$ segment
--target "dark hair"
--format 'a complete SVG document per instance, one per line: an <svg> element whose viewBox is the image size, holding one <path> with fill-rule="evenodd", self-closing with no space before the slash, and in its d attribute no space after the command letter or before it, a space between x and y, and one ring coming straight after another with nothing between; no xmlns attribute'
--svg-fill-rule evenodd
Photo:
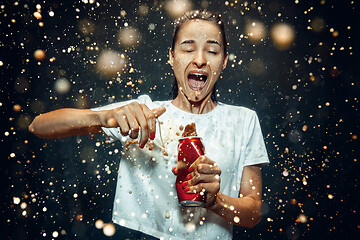
<svg viewBox="0 0 360 240"><path fill-rule="evenodd" d="M174 23L174 29L171 48L173 52L174 51L177 35L182 25L187 22L194 19L199 19L208 21L213 22L213 23L218 25L221 31L224 49L224 55L226 55L227 49L227 40L225 28L225 25L221 18L221 15L209 10L203 10L194 10L187 12L181 17L177 19ZM176 98L178 94L178 86L176 78L174 78L174 80L171 91L169 95L172 99ZM214 102L218 101L216 99L216 85L215 83L214 88L211 97L211 98Z"/></svg>

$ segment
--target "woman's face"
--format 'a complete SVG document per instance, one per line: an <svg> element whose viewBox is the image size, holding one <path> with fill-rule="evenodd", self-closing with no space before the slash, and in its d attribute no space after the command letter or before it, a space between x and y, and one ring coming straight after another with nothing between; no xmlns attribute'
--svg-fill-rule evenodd
<svg viewBox="0 0 360 240"><path fill-rule="evenodd" d="M178 33L174 49L170 50L169 55L169 62L173 69L178 85L180 91L192 102L198 102L202 100L210 94L211 95L214 85L218 79L222 70L226 67L228 56L224 54L224 45L220 28L215 24L209 21L204 20L194 19L183 24Z"/></svg>

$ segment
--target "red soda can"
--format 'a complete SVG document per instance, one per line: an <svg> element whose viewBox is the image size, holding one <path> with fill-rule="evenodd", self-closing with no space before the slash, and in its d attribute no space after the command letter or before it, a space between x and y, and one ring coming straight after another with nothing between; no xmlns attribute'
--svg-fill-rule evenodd
<svg viewBox="0 0 360 240"><path fill-rule="evenodd" d="M188 169L193 162L200 156L204 155L205 150L204 146L200 137L195 137L187 137L179 139L178 150L178 169L176 181L176 188L179 202L180 206L185 207L201 207L205 205L205 192L195 193L186 193L182 187L182 183L186 181L186 176L189 174Z"/></svg>

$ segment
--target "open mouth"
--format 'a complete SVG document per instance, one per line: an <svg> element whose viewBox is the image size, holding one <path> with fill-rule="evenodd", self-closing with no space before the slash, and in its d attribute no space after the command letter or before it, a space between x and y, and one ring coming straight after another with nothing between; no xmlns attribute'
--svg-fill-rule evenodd
<svg viewBox="0 0 360 240"><path fill-rule="evenodd" d="M198 91L204 88L205 85L208 77L207 74L197 73L190 73L188 76L188 83L190 88L195 91Z"/></svg>

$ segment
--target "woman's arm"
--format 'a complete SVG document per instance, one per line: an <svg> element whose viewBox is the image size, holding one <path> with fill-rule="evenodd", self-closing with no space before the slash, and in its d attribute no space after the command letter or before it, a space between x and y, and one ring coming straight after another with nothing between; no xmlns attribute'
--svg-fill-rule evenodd
<svg viewBox="0 0 360 240"><path fill-rule="evenodd" d="M101 133L102 131L101 127L119 127L122 135L128 135L130 131L130 138L137 138L141 128L141 138L139 142L140 147L144 147L149 137L152 141L155 137L156 123L156 118L163 114L167 110L163 107L161 107L150 110L146 105L133 102L126 105L115 109L99 111L93 111L89 109L75 109L67 108L57 110L40 115L35 118L29 127L30 132L41 138L48 139L53 139L81 135Z"/></svg>
<svg viewBox="0 0 360 240"><path fill-rule="evenodd" d="M251 228L258 224L261 218L262 192L262 186L261 167L257 165L252 166L245 166L243 170L239 198L232 198L222 193L218 192L214 205L208 208L209 209L223 217L228 221L233 224L245 227Z"/></svg>
<svg viewBox="0 0 360 240"><path fill-rule="evenodd" d="M72 136L81 135L100 133L102 132L101 127L106 125L105 117L106 111L93 111L89 109L78 109L64 108L66 109L61 109L50 112L37 116L29 126L29 131L37 136L41 138L48 139L54 139Z"/></svg>

